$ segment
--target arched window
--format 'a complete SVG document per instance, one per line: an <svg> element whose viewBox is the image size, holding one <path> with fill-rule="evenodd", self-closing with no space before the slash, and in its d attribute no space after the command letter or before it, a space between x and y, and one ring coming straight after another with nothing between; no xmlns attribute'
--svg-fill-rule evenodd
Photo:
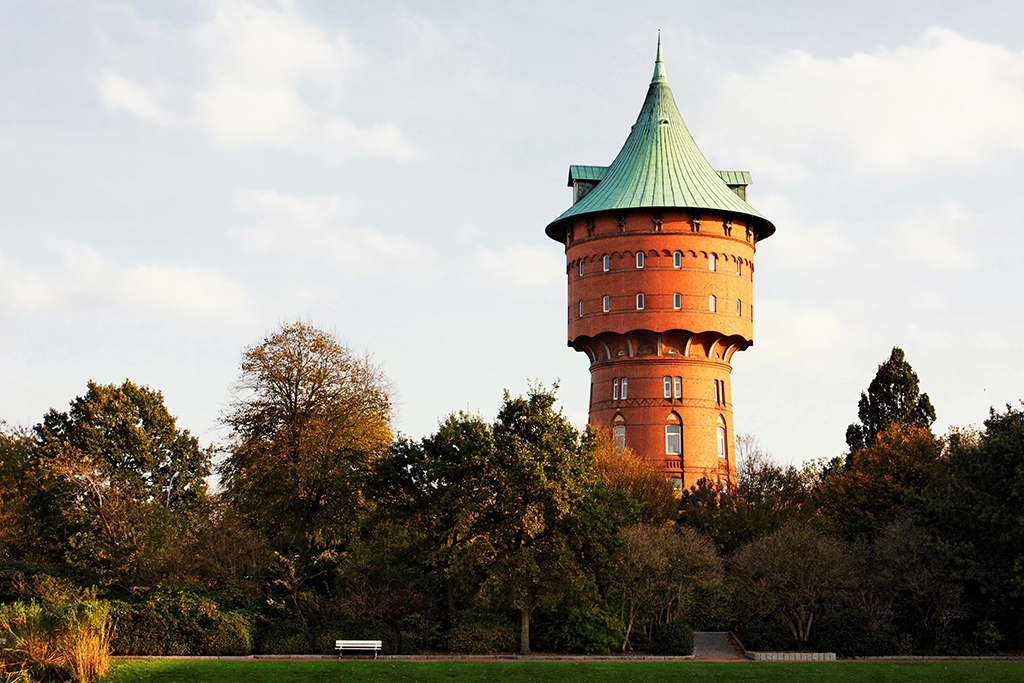
<svg viewBox="0 0 1024 683"><path fill-rule="evenodd" d="M579 317L583 317L584 311L583 302L581 299L579 302Z"/></svg>
<svg viewBox="0 0 1024 683"><path fill-rule="evenodd" d="M637 310L644 310L644 296L642 293L636 295L636 306Z"/></svg>
<svg viewBox="0 0 1024 683"><path fill-rule="evenodd" d="M583 276L584 272L584 261L581 259L579 263L579 268L578 272L579 276Z"/></svg>
<svg viewBox="0 0 1024 683"><path fill-rule="evenodd" d="M742 316L742 304L741 300L738 299L736 302L736 314L738 317Z"/></svg>
<svg viewBox="0 0 1024 683"><path fill-rule="evenodd" d="M605 255L604 257L603 255L603 271L606 272L610 270L610 257L609 255Z"/></svg>
<svg viewBox="0 0 1024 683"><path fill-rule="evenodd" d="M616 415L612 431L613 438L613 442L616 448L621 449L625 449L625 436L626 428L624 418L620 415Z"/></svg>
<svg viewBox="0 0 1024 683"><path fill-rule="evenodd" d="M667 376L663 378L664 390L664 398L668 399L672 399L672 378Z"/></svg>
<svg viewBox="0 0 1024 683"><path fill-rule="evenodd" d="M613 379L613 400L619 400L619 379Z"/></svg>
<svg viewBox="0 0 1024 683"><path fill-rule="evenodd" d="M602 302L603 312L607 314L610 310L610 296L604 296Z"/></svg>
<svg viewBox="0 0 1024 683"><path fill-rule="evenodd" d="M683 255L681 251L676 251L674 254L674 263L673 261L674 268L681 269Z"/></svg>
<svg viewBox="0 0 1024 683"><path fill-rule="evenodd" d="M669 417L665 428L666 440L666 454L671 455L681 455L682 449L682 430L679 417L674 411Z"/></svg>
<svg viewBox="0 0 1024 683"><path fill-rule="evenodd" d="M627 378L621 378L621 398L626 400L627 396Z"/></svg>
<svg viewBox="0 0 1024 683"><path fill-rule="evenodd" d="M715 295L709 295L709 312L716 312L716 299Z"/></svg>
<svg viewBox="0 0 1024 683"><path fill-rule="evenodd" d="M738 276L742 274L741 265L741 261L737 258L736 265L736 275L739 275Z"/></svg>
<svg viewBox="0 0 1024 683"><path fill-rule="evenodd" d="M715 253L711 253L708 258L709 266L709 270L714 271L716 270L717 257Z"/></svg>
<svg viewBox="0 0 1024 683"><path fill-rule="evenodd" d="M682 399L682 377L674 377L674 397L677 399Z"/></svg>
<svg viewBox="0 0 1024 683"><path fill-rule="evenodd" d="M674 310L681 310L682 304L682 297L681 293L674 293Z"/></svg>
<svg viewBox="0 0 1024 683"><path fill-rule="evenodd" d="M644 268L645 256L643 252L636 252L636 268L640 269Z"/></svg>
<svg viewBox="0 0 1024 683"><path fill-rule="evenodd" d="M726 430L724 426L719 426L717 429L717 449L718 457L725 458L727 457L726 448Z"/></svg>

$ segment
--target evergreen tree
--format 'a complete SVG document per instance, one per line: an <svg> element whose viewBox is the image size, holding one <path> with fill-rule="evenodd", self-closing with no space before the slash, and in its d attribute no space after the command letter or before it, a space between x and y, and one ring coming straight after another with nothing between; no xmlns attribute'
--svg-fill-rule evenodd
<svg viewBox="0 0 1024 683"><path fill-rule="evenodd" d="M858 415L860 423L851 424L847 429L846 438L851 454L873 445L878 434L890 426L930 428L935 419L935 412L927 394L919 394L919 380L900 348L894 347L888 360L880 365L876 374L869 386L866 394L862 392L858 405Z"/></svg>

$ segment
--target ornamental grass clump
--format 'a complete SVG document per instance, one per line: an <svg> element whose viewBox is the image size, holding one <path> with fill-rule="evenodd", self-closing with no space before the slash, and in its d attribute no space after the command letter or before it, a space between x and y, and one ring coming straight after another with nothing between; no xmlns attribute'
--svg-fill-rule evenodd
<svg viewBox="0 0 1024 683"><path fill-rule="evenodd" d="M4 669L8 680L70 679L78 683L85 683L96 680L106 674L109 667L109 647L112 630L110 605L105 602L92 599L65 603L48 608L34 602L0 605L0 637L7 638L2 653Z"/></svg>

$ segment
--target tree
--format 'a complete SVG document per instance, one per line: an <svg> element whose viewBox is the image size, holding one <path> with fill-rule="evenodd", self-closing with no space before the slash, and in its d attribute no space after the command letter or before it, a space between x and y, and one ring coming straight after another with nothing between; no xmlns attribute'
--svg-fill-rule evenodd
<svg viewBox="0 0 1024 683"><path fill-rule="evenodd" d="M780 619L788 628L799 647L806 647L816 617L825 606L843 601L856 581L856 560L843 542L820 532L809 524L791 524L744 547L735 553L729 563L739 598L745 605L747 613L758 618Z"/></svg>
<svg viewBox="0 0 1024 683"><path fill-rule="evenodd" d="M722 563L712 543L691 527L679 528L640 524L624 528L618 534L625 543L617 562L616 583L621 595L621 615L625 630L622 646L624 652L629 646L631 633L638 618L646 623L668 623L678 616L678 610L688 594L702 587L709 587L721 582L723 573Z"/></svg>
<svg viewBox="0 0 1024 683"><path fill-rule="evenodd" d="M0 561L8 561L14 558L28 559L33 549L35 533L32 527L30 502L39 486L39 475L33 437L27 429L10 427L0 420Z"/></svg>
<svg viewBox="0 0 1024 683"><path fill-rule="evenodd" d="M925 490L931 482L943 452L943 441L923 427L892 423L875 437L871 445L849 454L843 469L823 475L816 492L820 513L847 538L863 535L871 536L903 514Z"/></svg>
<svg viewBox="0 0 1024 683"><path fill-rule="evenodd" d="M888 360L881 364L866 394L862 392L858 405L858 415L860 422L852 424L847 428L846 438L851 454L871 445L879 433L891 425L912 426L929 429L936 416L927 394L919 394L919 378L905 359L904 353L899 347L894 347Z"/></svg>
<svg viewBox="0 0 1024 683"><path fill-rule="evenodd" d="M662 473L658 471L649 463L635 456L630 449L617 446L607 431L599 431L590 435L595 444L593 455L597 475L608 489L625 493L639 505L640 522L652 524L663 524L674 520L678 514L679 496Z"/></svg>
<svg viewBox="0 0 1024 683"><path fill-rule="evenodd" d="M235 399L222 420L232 431L231 453L220 468L226 501L232 509L282 550L319 551L342 546L352 532L363 502L361 480L369 465L391 443L392 385L368 355L357 355L333 335L302 322L286 324L243 353L239 378L234 386Z"/></svg>
<svg viewBox="0 0 1024 683"><path fill-rule="evenodd" d="M62 560L109 575L130 575L157 561L169 546L168 539L176 533L185 533L197 526L208 496L204 478L210 474L210 455L187 430L178 430L161 394L127 381L120 386L90 383L86 395L75 399L66 413L51 410L34 429L39 466L44 480L33 504L44 533L43 543L53 548L52 559Z"/></svg>

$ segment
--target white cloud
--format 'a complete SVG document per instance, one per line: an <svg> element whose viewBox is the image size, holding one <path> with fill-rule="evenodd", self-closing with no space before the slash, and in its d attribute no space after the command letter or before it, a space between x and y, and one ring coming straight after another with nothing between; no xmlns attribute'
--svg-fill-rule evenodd
<svg viewBox="0 0 1024 683"><path fill-rule="evenodd" d="M496 251L482 246L478 247L474 262L474 269L479 279L489 286L541 288L556 284L564 284L565 263L564 258L558 251L548 247L534 247L522 245L512 245Z"/></svg>
<svg viewBox="0 0 1024 683"><path fill-rule="evenodd" d="M326 258L351 274L365 275L389 268L394 272L421 277L431 277L436 271L436 256L432 250L413 240L395 234L383 234L368 228L352 228L342 224L350 209L336 196L302 197L272 191L248 191L239 196L238 203L242 209L256 218L257 223L235 234L245 249L256 252L266 252L282 247L308 259Z"/></svg>
<svg viewBox="0 0 1024 683"><path fill-rule="evenodd" d="M758 246L759 253L764 248L767 254L759 257L763 260L767 256L771 261L773 270L781 269L793 272L832 267L836 264L854 257L858 249L845 235L848 229L836 220L807 221L787 197L777 194L769 194L757 200L758 209L765 215L769 216L778 229L769 242Z"/></svg>
<svg viewBox="0 0 1024 683"><path fill-rule="evenodd" d="M138 314L159 316L168 315L187 319L224 320L234 323L245 323L254 316L254 305L242 286L212 270L161 264L143 264L127 267L114 264L89 247L65 243L53 244L60 253L62 268L48 271L33 269L10 263L0 254L0 300L10 308L24 312L79 309L93 307L107 307L125 310Z"/></svg>
<svg viewBox="0 0 1024 683"><path fill-rule="evenodd" d="M976 255L966 247L957 243L956 237L973 231L973 221L956 202L946 201L935 208L917 208L907 217L890 225L886 232L893 236L889 241L895 252L909 261L946 271L961 271L973 269L979 263Z"/></svg>
<svg viewBox="0 0 1024 683"><path fill-rule="evenodd" d="M151 123L167 124L172 122L172 117L157 101L165 89L159 85L149 88L139 85L112 71L104 70L95 83L103 106L110 111L123 109Z"/></svg>
<svg viewBox="0 0 1024 683"><path fill-rule="evenodd" d="M783 179L799 179L801 174L792 162L813 154L817 159L838 155L862 170L901 173L922 172L938 166L976 166L1002 150L1024 151L1024 52L1013 52L1000 45L971 40L947 28L930 28L918 45L883 49L835 60L819 59L798 50L779 57L755 75L729 75L721 89L712 113L719 120L721 134L714 147L750 158L775 159L766 170L781 169Z"/></svg>
<svg viewBox="0 0 1024 683"><path fill-rule="evenodd" d="M366 128L336 114L337 103L343 103L339 85L344 74L353 67L355 50L341 34L329 35L319 26L307 20L290 0L255 2L244 0L215 0L209 20L192 31L184 50L197 56L203 67L193 82L179 82L171 90L188 94L191 110L174 117L158 103L160 92L144 87L112 70L105 70L95 84L101 100L107 109L123 109L153 123L177 123L201 127L217 145L229 148L264 146L320 151L334 155L376 155L402 159L417 159L421 154L394 122L373 122Z"/></svg>
<svg viewBox="0 0 1024 683"><path fill-rule="evenodd" d="M856 378L856 366L853 357L862 340L863 332L855 327L848 307L827 306L779 299L765 299L756 303L755 344L756 353L743 361L758 365L777 366L781 361L792 371L808 377Z"/></svg>

